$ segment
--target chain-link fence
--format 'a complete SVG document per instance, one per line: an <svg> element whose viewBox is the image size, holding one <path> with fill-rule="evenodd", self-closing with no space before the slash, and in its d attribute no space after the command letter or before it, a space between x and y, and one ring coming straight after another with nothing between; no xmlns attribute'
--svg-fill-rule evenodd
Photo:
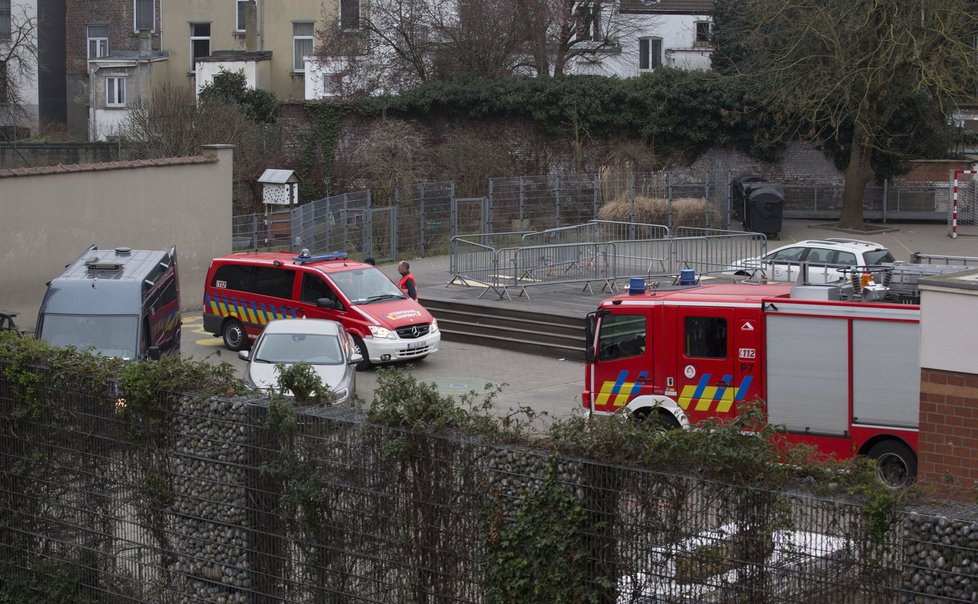
<svg viewBox="0 0 978 604"><path fill-rule="evenodd" d="M961 235L978 236L978 181L976 181L977 170L953 170L950 177L950 198L947 215L949 236L954 237Z"/></svg>
<svg viewBox="0 0 978 604"><path fill-rule="evenodd" d="M133 410L108 387L75 393L52 387L53 377L42 373L31 389L0 376L0 573L0 594L9 601L138 602L420 602L573 601L630 602L680 601L823 602L857 603L928 600L971 603L978 593L970 560L978 559L973 540L978 520L954 520L941 510L926 514L891 513L839 497L823 498L558 456L547 452L367 424L353 410L339 408L269 409L265 400L165 397L174 403Z"/></svg>

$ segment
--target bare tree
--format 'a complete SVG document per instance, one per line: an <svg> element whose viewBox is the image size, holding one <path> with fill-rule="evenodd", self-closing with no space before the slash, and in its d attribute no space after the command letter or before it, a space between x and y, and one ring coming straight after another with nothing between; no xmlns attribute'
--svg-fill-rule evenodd
<svg viewBox="0 0 978 604"><path fill-rule="evenodd" d="M566 73L574 61L597 61L610 49L618 48L618 39L632 30L617 11L615 2L607 0L376 0L360 18L358 31L344 30L338 24L322 30L317 55L331 79L331 89L340 96L398 90L427 81L463 76L498 77L516 74L526 74L544 77Z"/></svg>
<svg viewBox="0 0 978 604"><path fill-rule="evenodd" d="M863 203L864 188L875 176L873 156L899 154L905 138L914 136L913 121L898 120L900 112L909 109L918 116L936 108L947 119L957 102L973 98L978 70L972 38L978 29L978 20L970 0L728 0L732 22L719 24L727 40L735 41L728 71L744 73L755 80L754 87L766 108L777 112L789 135L800 127L812 128L799 134L847 151L844 195L839 227L864 230Z"/></svg>
<svg viewBox="0 0 978 604"><path fill-rule="evenodd" d="M149 157L175 157L197 155L204 144L226 143L235 145L233 171L235 208L240 211L255 211L257 204L254 184L270 158L279 156L282 151L276 125L258 123L248 117L242 109L233 103L215 99L197 102L191 87L176 87L165 84L156 90L148 102L137 101L130 109L128 117L121 130L123 138L142 146L144 154Z"/></svg>
<svg viewBox="0 0 978 604"><path fill-rule="evenodd" d="M38 62L37 29L37 18L28 13L25 5L12 3L10 15L0 14L0 125L15 126L32 122L34 117L27 107L24 86L36 78Z"/></svg>

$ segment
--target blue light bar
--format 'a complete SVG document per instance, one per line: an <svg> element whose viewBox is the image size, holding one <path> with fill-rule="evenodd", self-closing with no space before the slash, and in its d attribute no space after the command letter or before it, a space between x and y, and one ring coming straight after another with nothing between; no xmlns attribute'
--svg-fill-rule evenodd
<svg viewBox="0 0 978 604"><path fill-rule="evenodd" d="M295 263L299 264L303 264L322 261L339 260L343 260L348 258L348 254L345 252L336 251L326 254L313 256L309 254L307 250L303 250L300 254L294 258Z"/></svg>

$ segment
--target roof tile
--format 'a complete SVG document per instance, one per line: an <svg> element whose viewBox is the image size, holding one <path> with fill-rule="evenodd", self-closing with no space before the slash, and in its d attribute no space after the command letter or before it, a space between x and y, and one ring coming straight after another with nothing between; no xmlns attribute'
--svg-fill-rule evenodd
<svg viewBox="0 0 978 604"><path fill-rule="evenodd" d="M140 168L215 163L219 160L215 157L196 155L198 156L115 161L85 164L75 164L51 166L0 168L0 178L82 172Z"/></svg>

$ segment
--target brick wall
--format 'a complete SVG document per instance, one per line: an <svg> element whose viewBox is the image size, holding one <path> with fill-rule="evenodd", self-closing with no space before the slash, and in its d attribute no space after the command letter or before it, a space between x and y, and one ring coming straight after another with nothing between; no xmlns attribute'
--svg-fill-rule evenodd
<svg viewBox="0 0 978 604"><path fill-rule="evenodd" d="M920 482L939 483L954 497L973 501L975 497L974 487L978 484L978 375L949 371L921 368L921 394L918 477Z"/></svg>
<svg viewBox="0 0 978 604"><path fill-rule="evenodd" d="M139 50L138 36L134 31L134 0L102 0L95 2L88 0L67 0L65 32L66 38L66 74L87 74L87 25L108 25L109 52L116 50ZM160 28L160 15L159 4L157 0L155 14L156 30L152 35L152 49L160 50L159 32Z"/></svg>

